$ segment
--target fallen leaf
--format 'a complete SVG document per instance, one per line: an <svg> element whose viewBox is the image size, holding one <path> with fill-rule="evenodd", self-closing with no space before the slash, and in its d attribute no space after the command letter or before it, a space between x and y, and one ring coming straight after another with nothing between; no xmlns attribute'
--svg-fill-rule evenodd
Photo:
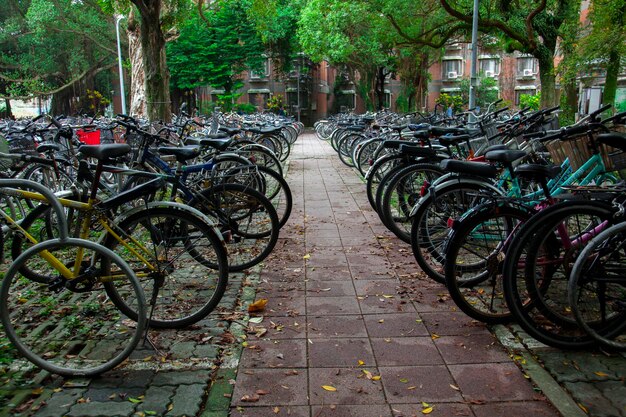
<svg viewBox="0 0 626 417"><path fill-rule="evenodd" d="M413 390L417 388L416 386L411 386L406 388L408 389L406 390Z"/></svg>
<svg viewBox="0 0 626 417"><path fill-rule="evenodd" d="M132 403L137 404L142 402L142 400L138 398L129 397L128 400L129 401Z"/></svg>
<svg viewBox="0 0 626 417"><path fill-rule="evenodd" d="M432 335L431 333L431 339L433 340L435 340L441 337L438 335L433 333Z"/></svg>
<svg viewBox="0 0 626 417"><path fill-rule="evenodd" d="M606 377L610 376L606 373L599 371L598 372L594 372L595 375L602 377Z"/></svg>
<svg viewBox="0 0 626 417"><path fill-rule="evenodd" d="M249 319L249 321L250 323L259 324L263 321L264 317L260 316L262 317L254 317Z"/></svg>
<svg viewBox="0 0 626 417"><path fill-rule="evenodd" d="M384 323L384 319L381 319L377 322L381 323Z"/></svg>
<svg viewBox="0 0 626 417"><path fill-rule="evenodd" d="M383 295L383 297L389 299L394 298L394 296L390 295Z"/></svg>
<svg viewBox="0 0 626 417"><path fill-rule="evenodd" d="M264 310L268 302L268 299L263 298L256 301L248 306L248 312L259 312Z"/></svg>
<svg viewBox="0 0 626 417"><path fill-rule="evenodd" d="M433 409L433 407L430 407L426 408L422 410L422 414L428 414L432 413Z"/></svg>
<svg viewBox="0 0 626 417"><path fill-rule="evenodd" d="M307 254L303 256L303 260L304 259L306 260L311 258L311 255L309 254Z"/></svg>
<svg viewBox="0 0 626 417"><path fill-rule="evenodd" d="M457 391L460 391L460 388L459 387L452 384L449 384L449 386L453 389Z"/></svg>
<svg viewBox="0 0 626 417"><path fill-rule="evenodd" d="M257 389L256 394L261 395L266 395L270 393L269 391L265 390L258 390Z"/></svg>
<svg viewBox="0 0 626 417"><path fill-rule="evenodd" d="M44 389L43 387L40 387L35 389L30 392L34 395L39 395L43 393Z"/></svg>
<svg viewBox="0 0 626 417"><path fill-rule="evenodd" d="M408 379L404 378L399 379L399 381L403 383L408 383Z"/></svg>
<svg viewBox="0 0 626 417"><path fill-rule="evenodd" d="M280 412L280 408L277 406L273 408L273 412L276 414L278 414Z"/></svg>
<svg viewBox="0 0 626 417"><path fill-rule="evenodd" d="M370 372L366 370L362 370L362 371L365 375L367 379L371 380L373 377L371 373L372 372Z"/></svg>
<svg viewBox="0 0 626 417"><path fill-rule="evenodd" d="M381 379L381 376L377 375L378 376L372 376L372 380L377 381Z"/></svg>
<svg viewBox="0 0 626 417"><path fill-rule="evenodd" d="M242 402L258 402L260 398L258 395L251 395L253 396L248 395L244 395L241 399Z"/></svg>
<svg viewBox="0 0 626 417"><path fill-rule="evenodd" d="M358 360L358 365L361 366L365 364L365 362L361 360Z"/></svg>
<svg viewBox="0 0 626 417"><path fill-rule="evenodd" d="M335 387L327 385L323 385L322 388L327 391L331 391L332 392L337 391L337 389Z"/></svg>

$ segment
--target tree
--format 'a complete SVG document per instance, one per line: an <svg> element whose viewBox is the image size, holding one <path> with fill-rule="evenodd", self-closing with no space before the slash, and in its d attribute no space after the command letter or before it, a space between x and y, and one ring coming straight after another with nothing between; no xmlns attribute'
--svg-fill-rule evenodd
<svg viewBox="0 0 626 417"><path fill-rule="evenodd" d="M237 81L245 69L260 70L266 59L264 46L260 37L255 30L254 24L248 17L245 10L251 6L248 0L221 0L217 8L211 12L204 14L206 21L199 16L193 16L181 26L179 37L167 47L168 63L172 72L172 84L177 89L191 89L209 84L215 88L224 89L229 96L238 85Z"/></svg>
<svg viewBox="0 0 626 417"><path fill-rule="evenodd" d="M594 0L591 4L591 9L589 15L590 27L586 36L580 42L580 52L586 65L592 65L592 63L601 63L606 70L606 76L604 90L604 103L614 104L618 77L624 67L623 62L626 55L626 0Z"/></svg>
<svg viewBox="0 0 626 417"><path fill-rule="evenodd" d="M53 110L57 113L67 113L75 109L71 99L76 95L74 89L84 92L86 88L94 89L97 75L110 68L115 64L115 35L110 16L105 15L93 0L85 0L78 2L70 0L34 0L26 1L8 0L0 10L0 89L0 96L6 99L24 99L46 96L53 96Z"/></svg>
<svg viewBox="0 0 626 417"><path fill-rule="evenodd" d="M549 107L555 105L556 99L554 58L561 29L564 23L576 15L579 0L534 0L527 2L519 2L507 0L497 0L489 3L482 2L480 7L479 30L492 35L504 38L508 52L517 51L530 54L537 59L539 65L542 96L541 107ZM467 0L460 0L454 4L447 0L440 0L442 6L450 15L467 23L471 23L473 3Z"/></svg>

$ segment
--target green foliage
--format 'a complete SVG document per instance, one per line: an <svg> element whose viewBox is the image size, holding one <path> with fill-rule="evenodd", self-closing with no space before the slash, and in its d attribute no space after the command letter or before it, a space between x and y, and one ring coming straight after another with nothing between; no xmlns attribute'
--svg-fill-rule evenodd
<svg viewBox="0 0 626 417"><path fill-rule="evenodd" d="M221 0L216 10L204 12L209 24L196 15L189 18L180 28L180 35L177 40L167 45L168 66L170 70L172 86L179 89L191 89L201 86L211 85L216 88L224 89L227 93L236 90L236 81L242 71L248 69L259 70L265 61L264 47L260 37L256 32L254 24L248 18L246 10L250 5L249 0Z"/></svg>
<svg viewBox="0 0 626 417"><path fill-rule="evenodd" d="M233 107L233 111L238 112L236 113L251 114L257 112L257 108L253 104L247 103L238 103Z"/></svg>
<svg viewBox="0 0 626 417"><path fill-rule="evenodd" d="M537 110L540 108L541 98L541 92L539 91L534 95L530 95L524 94L520 96L520 105L519 103L520 108L523 108L530 107L531 110Z"/></svg>
<svg viewBox="0 0 626 417"><path fill-rule="evenodd" d="M441 93L435 102L443 107L445 111L451 104L455 112L459 112L463 110L463 106L467 103L464 101L462 96L458 95L450 95L446 93Z"/></svg>
<svg viewBox="0 0 626 417"><path fill-rule="evenodd" d="M475 92L476 105L485 108L491 103L498 99L498 89L497 91L498 83L494 78L489 77L485 77L481 74L478 80L478 85ZM470 78L465 78L460 81L461 94L464 103L467 104L469 103Z"/></svg>
<svg viewBox="0 0 626 417"><path fill-rule="evenodd" d="M16 97L48 94L63 87L68 88L74 80L81 80L89 76L90 69L94 70L107 67L115 62L115 29L111 16L106 15L94 1L86 0L80 2L69 0L32 0L21 2L12 1L0 8L0 80L0 95Z"/></svg>
<svg viewBox="0 0 626 417"><path fill-rule="evenodd" d="M267 102L267 106L268 110L273 111L271 112L277 113L280 109L284 107L284 99L282 95L280 94L274 94L269 98Z"/></svg>

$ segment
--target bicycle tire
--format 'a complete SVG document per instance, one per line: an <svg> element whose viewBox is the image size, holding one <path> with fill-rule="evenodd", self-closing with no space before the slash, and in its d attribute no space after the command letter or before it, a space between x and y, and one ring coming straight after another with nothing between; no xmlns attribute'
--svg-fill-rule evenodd
<svg viewBox="0 0 626 417"><path fill-rule="evenodd" d="M450 230L450 222L460 217L471 208L485 201L481 194L493 192L491 188L474 183L454 183L438 188L436 196L429 192L420 199L415 207L411 225L411 234L410 238L413 255L420 268L434 281L444 284L445 243Z"/></svg>
<svg viewBox="0 0 626 417"><path fill-rule="evenodd" d="M196 194L189 204L211 218L216 219L222 233L226 235L226 243L228 258L228 267L230 272L239 272L258 264L268 256L276 245L279 233L279 223L278 216L271 202L262 194L250 187L238 184L221 184L204 190Z"/></svg>
<svg viewBox="0 0 626 417"><path fill-rule="evenodd" d="M426 163L416 163L397 171L395 175L388 181L388 185L384 189L384 191L379 209L379 213L386 227L394 233L398 238L407 243L410 243L411 235L411 224L410 213L413 207L421 197L421 193L424 187L431 183L444 173L437 165Z"/></svg>
<svg viewBox="0 0 626 417"><path fill-rule="evenodd" d="M146 325L146 306L143 291L132 270L122 259L106 248L93 242L71 238L66 240L50 240L33 246L20 255L9 268L0 287L0 316L7 336L22 355L35 365L52 373L73 377L95 376L114 368L128 358L143 336ZM99 268L96 260L110 262L117 266L127 283L126 302L133 305L138 313L132 322L121 315L115 304L109 301L99 277ZM74 281L66 280L40 256L41 250L46 250L68 265L73 265L77 249L92 255L80 265L81 276ZM46 269L49 280L43 284L22 278L19 273L20 267L32 261L42 271Z"/></svg>
<svg viewBox="0 0 626 417"><path fill-rule="evenodd" d="M626 324L626 300L623 283L626 276L626 221L615 225L602 232L588 243L581 252L572 269L568 284L568 299L577 322L588 334L604 347L614 351L626 351L626 342L623 335ZM613 323L618 326L607 326ZM612 331L607 331L607 327Z"/></svg>
<svg viewBox="0 0 626 417"><path fill-rule="evenodd" d="M105 245L123 256L138 277L150 304L149 326L157 328L182 328L202 320L217 306L225 291L228 279L228 272L226 252L219 237L209 224L186 211L168 207L154 207L140 210L123 219L114 229L126 242L137 240L149 251L141 253L157 270L150 270L144 261L122 246L120 240L110 234L106 236ZM132 318L138 314L124 300L120 295L125 289L117 280L105 285L107 293L113 302L123 313ZM114 275L115 271L110 268L104 270L109 274Z"/></svg>
<svg viewBox="0 0 626 417"><path fill-rule="evenodd" d="M573 202L569 201L546 208L529 219L516 236L507 255L503 269L505 298L508 306L516 321L526 333L545 344L563 349L573 349L586 348L594 345L595 341L583 330L577 324L567 301L567 283L569 276L569 269L581 248L574 246L562 252L561 237L554 231L567 220L570 228L560 234L567 233L569 238L579 235L591 224L598 224L613 217L614 210L609 203L595 201Z"/></svg>
<svg viewBox="0 0 626 417"><path fill-rule="evenodd" d="M473 210L454 225L452 234L446 245L446 256L444 266L446 287L452 299L459 308L469 316L486 324L503 324L511 321L512 315L505 301L502 285L502 264L505 258L507 249L514 233L518 230L521 223L529 219L533 213L530 209L503 203L488 203Z"/></svg>

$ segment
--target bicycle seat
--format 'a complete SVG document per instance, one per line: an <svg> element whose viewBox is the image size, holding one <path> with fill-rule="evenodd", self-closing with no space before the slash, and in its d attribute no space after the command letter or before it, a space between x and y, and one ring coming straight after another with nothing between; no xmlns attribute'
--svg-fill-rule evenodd
<svg viewBox="0 0 626 417"><path fill-rule="evenodd" d="M98 207L105 210L114 209L124 204L137 199L137 197L155 193L162 188L165 182L162 178L156 178L144 183L136 186L128 190L122 192L106 200L102 201L98 204Z"/></svg>
<svg viewBox="0 0 626 417"><path fill-rule="evenodd" d="M417 139L428 139L429 137L430 136L428 131L426 130L422 130L420 131L416 131L411 133L412 136Z"/></svg>
<svg viewBox="0 0 626 417"><path fill-rule="evenodd" d="M474 175L491 178L495 178L498 174L498 170L495 166L486 163L463 161L451 159L441 161L440 166L444 171Z"/></svg>
<svg viewBox="0 0 626 417"><path fill-rule="evenodd" d="M547 179L552 179L558 176L561 171L561 167L557 165L524 164L517 167L514 172L516 175L530 180L539 182L544 181Z"/></svg>
<svg viewBox="0 0 626 417"><path fill-rule="evenodd" d="M193 146L177 147L160 147L156 150L161 154L166 155L171 155L175 156L178 162L185 162L190 159L197 157L200 153L200 146Z"/></svg>
<svg viewBox="0 0 626 417"><path fill-rule="evenodd" d="M404 124L406 125L393 125L389 126L390 129L399 133L403 130L407 128L408 125Z"/></svg>
<svg viewBox="0 0 626 417"><path fill-rule="evenodd" d="M492 151L510 149L504 144L499 144L495 145L492 145L486 148L484 152L485 154Z"/></svg>
<svg viewBox="0 0 626 417"><path fill-rule="evenodd" d="M597 138L597 142L603 144L619 149L626 152L626 134L622 133L614 132L599 134Z"/></svg>
<svg viewBox="0 0 626 417"><path fill-rule="evenodd" d="M234 139L228 138L230 137L224 138L197 137L195 138L187 138L185 142L189 144L195 145L206 146L222 151L228 148L232 143Z"/></svg>
<svg viewBox="0 0 626 417"><path fill-rule="evenodd" d="M432 126L431 125L427 123L422 123L418 124L410 124L409 123L408 128L413 131L418 131L428 129Z"/></svg>
<svg viewBox="0 0 626 417"><path fill-rule="evenodd" d="M485 156L486 159L492 161L504 163L511 163L527 155L526 151L505 149L503 150L493 150L486 153Z"/></svg>
<svg viewBox="0 0 626 417"><path fill-rule="evenodd" d="M346 130L353 131L362 131L367 127L364 125L353 125L345 127Z"/></svg>
<svg viewBox="0 0 626 417"><path fill-rule="evenodd" d="M51 151L57 152L61 150L61 146L59 144L51 142L44 142L46 143L42 143L37 147L37 151L41 153L45 153Z"/></svg>
<svg viewBox="0 0 626 417"><path fill-rule="evenodd" d="M242 130L238 128L227 127L225 126L221 126L220 125L219 130L224 132L231 136L241 133Z"/></svg>
<svg viewBox="0 0 626 417"><path fill-rule="evenodd" d="M404 144L411 143L404 140L386 140L382 143L384 148L393 149L399 149L400 146Z"/></svg>
<svg viewBox="0 0 626 417"><path fill-rule="evenodd" d="M419 145L415 144L403 144L398 147L401 154L408 155L422 158L435 158L437 155L435 150L430 148L423 147Z"/></svg>
<svg viewBox="0 0 626 417"><path fill-rule="evenodd" d="M465 129L463 128L449 127L444 127L432 126L431 128L430 126L430 131L431 135L436 136L440 136L448 134L457 135L462 135L466 133Z"/></svg>
<svg viewBox="0 0 626 417"><path fill-rule="evenodd" d="M463 142L467 141L470 137L469 135L461 134L463 135L453 136L442 136L438 138L440 144L446 146L455 146L462 142Z"/></svg>
<svg viewBox="0 0 626 417"><path fill-rule="evenodd" d="M121 156L125 155L130 152L131 148L128 144L105 144L103 145L81 145L78 149L83 155L87 157L91 157L100 160L104 160Z"/></svg>

